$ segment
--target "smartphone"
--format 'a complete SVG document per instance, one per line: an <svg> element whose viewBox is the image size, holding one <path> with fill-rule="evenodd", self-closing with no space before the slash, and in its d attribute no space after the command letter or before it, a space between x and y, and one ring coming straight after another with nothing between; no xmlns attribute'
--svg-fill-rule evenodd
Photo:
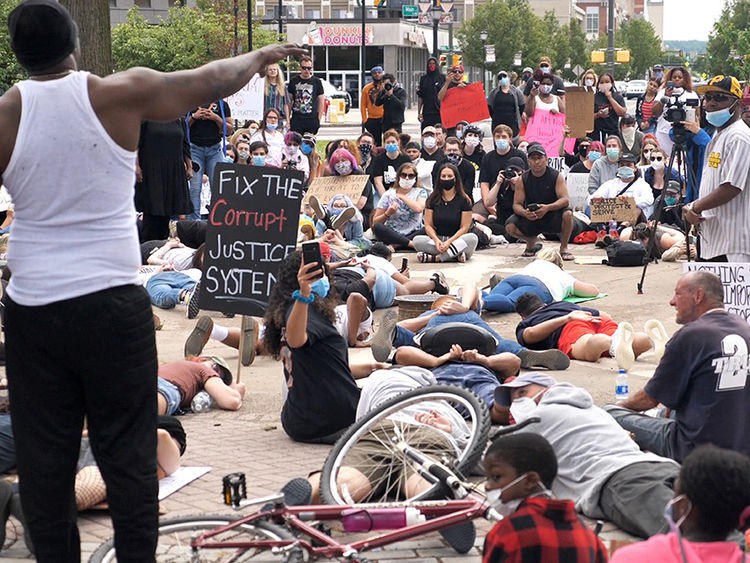
<svg viewBox="0 0 750 563"><path fill-rule="evenodd" d="M539 210L540 208L540 206L536 203L532 203L528 205L527 204L527 209L532 212L535 212Z"/></svg>
<svg viewBox="0 0 750 563"><path fill-rule="evenodd" d="M404 257L402 260L400 271L402 274L408 267L408 258Z"/></svg>
<svg viewBox="0 0 750 563"><path fill-rule="evenodd" d="M674 85L673 81L667 81L666 85L666 89L671 89L675 86Z"/></svg>
<svg viewBox="0 0 750 563"><path fill-rule="evenodd" d="M307 242L302 244L302 255L304 264L317 263L319 267L320 274L313 279L321 279L323 276L323 262L320 250L320 246L318 242Z"/></svg>

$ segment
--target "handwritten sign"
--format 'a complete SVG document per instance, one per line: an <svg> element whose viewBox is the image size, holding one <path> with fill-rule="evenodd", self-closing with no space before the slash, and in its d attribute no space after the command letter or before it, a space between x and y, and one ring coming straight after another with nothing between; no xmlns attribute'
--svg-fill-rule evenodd
<svg viewBox="0 0 750 563"><path fill-rule="evenodd" d="M607 223L613 218L618 222L628 221L632 223L636 222L641 212L640 208L636 206L634 198L628 196L616 198L599 198L591 201L591 221L594 223Z"/></svg>
<svg viewBox="0 0 750 563"><path fill-rule="evenodd" d="M566 180L568 190L569 200L569 204L572 209L582 210L586 207L589 194L588 189L588 183L589 173L569 173Z"/></svg>
<svg viewBox="0 0 750 563"><path fill-rule="evenodd" d="M201 309L248 315L263 316L267 308L270 294L275 282L280 263L295 249L304 176L302 172L293 170L219 163L215 168L207 228L203 273L199 300Z"/></svg>
<svg viewBox="0 0 750 563"><path fill-rule="evenodd" d="M525 135L525 139L530 142L539 142L545 149L548 156L559 154L559 145L563 138L564 134L565 114L557 113L553 113L548 110L536 109L528 122Z"/></svg>
<svg viewBox="0 0 750 563"><path fill-rule="evenodd" d="M257 74L251 78L250 82L237 92L225 99L230 106L232 118L240 122L251 120L259 121L263 119L264 89L264 80Z"/></svg>
<svg viewBox="0 0 750 563"><path fill-rule="evenodd" d="M346 176L327 176L319 177L313 180L307 192L307 198L314 194L323 204L327 204L334 195L342 194L347 196L356 204L362 193L369 179L368 175L350 175Z"/></svg>
<svg viewBox="0 0 750 563"><path fill-rule="evenodd" d="M750 323L750 263L721 263L699 262L686 262L683 266L683 272L686 273L699 270L712 272L720 278L723 285L725 309L729 312L738 315Z"/></svg>
<svg viewBox="0 0 750 563"><path fill-rule="evenodd" d="M549 156L547 165L564 175L567 174L568 168L565 162L564 157L556 156Z"/></svg>
<svg viewBox="0 0 750 563"><path fill-rule="evenodd" d="M588 132L593 131L594 127L594 91L592 88L580 87L566 87L565 100L566 98L566 122L571 130L570 137L575 138L586 137Z"/></svg>
<svg viewBox="0 0 750 563"><path fill-rule="evenodd" d="M441 105L441 122L444 127L451 128L461 121L466 121L470 123L490 118L485 95L481 82L477 82L461 87L456 87L448 89Z"/></svg>

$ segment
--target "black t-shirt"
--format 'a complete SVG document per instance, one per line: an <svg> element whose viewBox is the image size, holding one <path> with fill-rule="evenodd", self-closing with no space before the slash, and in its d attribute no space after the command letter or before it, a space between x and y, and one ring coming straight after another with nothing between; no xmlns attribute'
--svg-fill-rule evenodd
<svg viewBox="0 0 750 563"><path fill-rule="evenodd" d="M360 391L349 369L347 341L336 331L333 323L311 304L308 308L307 341L301 348L286 348L282 355L289 392L282 409L281 420L284 430L292 439L303 441L327 436L347 427L354 422ZM291 305L286 314L287 322L294 305Z"/></svg>
<svg viewBox="0 0 750 563"><path fill-rule="evenodd" d="M557 75L552 75L553 81L553 89L552 93L561 96L565 95L565 89L563 80ZM524 87L524 91L523 92L525 96L529 96L533 85L533 78L527 81Z"/></svg>
<svg viewBox="0 0 750 563"><path fill-rule="evenodd" d="M399 153L395 159L389 158L386 152L374 158L371 170L371 178L373 179L382 176L384 189L387 190L391 188L397 180L396 174L400 166L405 163L410 163L411 159L403 153Z"/></svg>
<svg viewBox="0 0 750 563"><path fill-rule="evenodd" d="M324 93L322 83L320 79L314 76L304 81L300 76L295 76L290 81L288 85L288 90L291 97L292 107L293 114L299 117L306 118L317 119L319 109L318 106L318 97Z"/></svg>
<svg viewBox="0 0 750 563"><path fill-rule="evenodd" d="M595 132L601 132L607 134L618 134L619 129L618 127L619 117L612 107L611 103L603 93L597 91L594 100L595 104L594 113L606 107L610 109L608 116L605 118L595 118ZM626 105L623 97L617 92L613 92L612 97L618 104L624 107Z"/></svg>
<svg viewBox="0 0 750 563"><path fill-rule="evenodd" d="M443 160L445 156L444 152L441 148L437 148L435 152L431 154L427 152L423 147L421 150L421 156L423 160L439 162Z"/></svg>
<svg viewBox="0 0 750 563"><path fill-rule="evenodd" d="M191 143L198 146L207 147L213 146L221 141L223 137L223 125L218 124L212 120L204 119L193 119L193 122L189 129ZM221 110L218 103L223 105L224 115L228 119L231 115L231 111L228 103L221 101L213 103L209 106L216 115L221 116ZM194 113L199 108L195 108L191 113Z"/></svg>
<svg viewBox="0 0 750 563"><path fill-rule="evenodd" d="M579 160L579 161L571 166L569 170L569 173L590 173L590 170L585 166L584 162Z"/></svg>
<svg viewBox="0 0 750 563"><path fill-rule="evenodd" d="M464 198L456 196L450 201L439 199L430 203L429 198L425 208L431 209L433 213L433 225L438 236L450 237L456 234L461 226L461 213L467 211L471 211L472 207L470 202Z"/></svg>
<svg viewBox="0 0 750 563"><path fill-rule="evenodd" d="M532 343L526 342L523 337L523 333L526 328L536 326L546 321L556 319L564 316L574 311L586 311L595 316L599 316L600 312L598 310L586 307L582 307L576 304L564 301L549 303L523 320L517 325L516 332L517 341L523 346L530 349L539 350L553 349L557 348L559 338L563 328L562 326L546 338L538 342Z"/></svg>
<svg viewBox="0 0 750 563"><path fill-rule="evenodd" d="M478 171L482 165L482 160L486 153L479 144L474 150L471 155L464 154L463 158L473 163Z"/></svg>
<svg viewBox="0 0 750 563"><path fill-rule="evenodd" d="M511 90L506 93L498 88L493 99L491 100L492 110L492 119L493 127L498 124L505 124L511 127L516 134L518 127L518 123L516 109L516 101L515 96Z"/></svg>
<svg viewBox="0 0 750 563"><path fill-rule="evenodd" d="M422 98L423 106L423 114L439 114L440 110L440 104L437 95L446 80L446 76L436 71L433 73L428 72L420 78L419 84L417 92L418 97Z"/></svg>
<svg viewBox="0 0 750 563"><path fill-rule="evenodd" d="M492 187L496 181L499 172L505 169L510 158L514 157L518 157L522 159L527 170L528 168L528 162L526 153L512 147L506 154L500 155L496 150L486 153L482 160L480 167L480 171L479 182L487 182Z"/></svg>
<svg viewBox="0 0 750 563"><path fill-rule="evenodd" d="M475 186L476 168L472 163L464 158L462 158L457 167L458 169L465 193L469 196L473 204L473 190ZM433 187L438 183L438 167L448 160L445 157L441 160L437 161L433 169L432 173Z"/></svg>

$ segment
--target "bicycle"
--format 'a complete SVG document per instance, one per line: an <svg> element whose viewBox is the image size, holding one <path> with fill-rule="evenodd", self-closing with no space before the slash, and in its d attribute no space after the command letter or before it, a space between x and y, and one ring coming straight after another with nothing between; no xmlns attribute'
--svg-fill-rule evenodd
<svg viewBox="0 0 750 563"><path fill-rule="evenodd" d="M359 421L339 440L326 463L333 475L343 458L339 453L348 451L366 432L387 420L393 422L393 437L389 450L398 464L417 473L429 483L429 488L404 501L359 504L339 502L333 505L287 506L281 493L247 500L244 474L236 473L224 477L223 501L236 510L260 504L261 509L240 518L230 516L196 516L173 519L160 523L156 562L278 561L294 563L321 558L340 558L353 562L366 562L363 552L480 518L495 522L502 518L490 505L483 494L464 478L456 465L467 467L477 459L486 445L489 429L487 409L478 397L465 389L449 386L432 386L403 394L388 401ZM440 401L469 409L464 415L477 422L470 436L471 448L463 448L453 460L438 461L413 447L406 441L413 435L404 413L408 407L433 408ZM329 534L323 523L342 519L353 511L389 508L400 510L410 506L426 517L426 521L354 541L338 541ZM113 543L110 539L100 546L91 557L90 563L116 562ZM532 418L521 424L495 432L495 436L516 431L540 419ZM448 500L420 500L446 491L453 498ZM328 492L338 491L335 482Z"/></svg>

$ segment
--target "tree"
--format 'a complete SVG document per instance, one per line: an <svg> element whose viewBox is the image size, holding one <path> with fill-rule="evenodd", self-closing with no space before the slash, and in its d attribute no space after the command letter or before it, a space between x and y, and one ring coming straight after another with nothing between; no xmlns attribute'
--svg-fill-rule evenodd
<svg viewBox="0 0 750 563"><path fill-rule="evenodd" d="M618 34L621 38L623 44L630 52L629 75L633 78L641 78L645 76L647 70L654 64L658 63L662 57L661 41L657 35L651 23L641 19L624 20Z"/></svg>
<svg viewBox="0 0 750 563"><path fill-rule="evenodd" d="M730 0L726 5L719 19L714 25L713 30L710 34L707 48L708 62L708 70L710 75L729 74L734 76L741 80L750 79L750 15L750 0Z"/></svg>
<svg viewBox="0 0 750 563"><path fill-rule="evenodd" d="M73 18L77 22L80 36L81 52L79 62L79 68L89 71L100 76L109 75L113 69L112 60L109 1L105 0L62 0L62 4L66 6Z"/></svg>
<svg viewBox="0 0 750 563"><path fill-rule="evenodd" d="M10 47L10 39L7 31L0 35L0 88L3 91L9 89L13 84L27 77L27 73L18 63L15 56ZM0 21L6 22L10 13L18 4L17 0L0 0Z"/></svg>

